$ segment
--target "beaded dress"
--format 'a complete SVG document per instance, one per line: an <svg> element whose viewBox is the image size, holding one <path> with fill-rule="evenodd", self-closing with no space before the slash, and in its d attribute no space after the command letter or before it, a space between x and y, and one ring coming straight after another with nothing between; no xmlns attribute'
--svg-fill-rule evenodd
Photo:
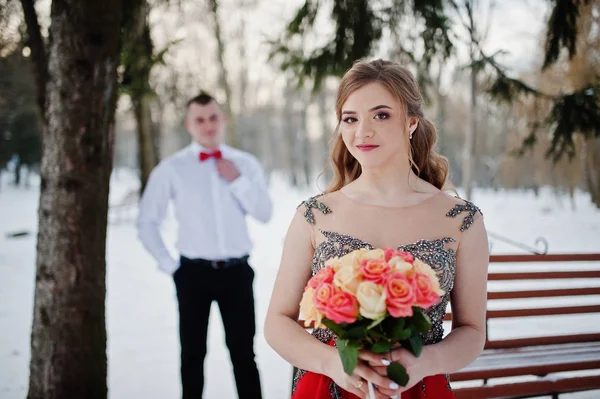
<svg viewBox="0 0 600 399"><path fill-rule="evenodd" d="M339 191L332 193L310 198L301 204L306 222L311 225L315 243L311 269L313 276L320 270L329 258L342 256L359 248L394 248L411 253L415 257L430 265L437 273L441 287L445 292L439 302L427 311L432 323L432 328L422 336L424 346L440 342L444 335L443 320L453 287L457 260L457 251L462 236L482 213L473 203L440 192L417 204L404 207L390 207L369 205L354 201ZM293 399L353 399L358 397L341 389L329 377L303 370L296 370L293 383ZM427 377L402 395L402 399L454 399L448 375L435 375ZM330 329L319 329L312 330L312 336L326 344L335 345L336 336ZM364 239L373 236L373 241Z"/></svg>

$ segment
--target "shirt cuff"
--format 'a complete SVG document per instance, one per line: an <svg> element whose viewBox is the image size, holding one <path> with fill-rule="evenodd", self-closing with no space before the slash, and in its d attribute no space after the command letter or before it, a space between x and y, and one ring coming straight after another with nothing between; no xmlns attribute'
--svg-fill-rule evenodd
<svg viewBox="0 0 600 399"><path fill-rule="evenodd" d="M239 177L229 184L229 188L233 193L235 195L239 197L244 195L246 193L252 188L252 184L251 180L242 175L239 176Z"/></svg>
<svg viewBox="0 0 600 399"><path fill-rule="evenodd" d="M159 269L164 272L170 275L172 275L178 270L180 266L180 262L173 259L170 259L159 263Z"/></svg>

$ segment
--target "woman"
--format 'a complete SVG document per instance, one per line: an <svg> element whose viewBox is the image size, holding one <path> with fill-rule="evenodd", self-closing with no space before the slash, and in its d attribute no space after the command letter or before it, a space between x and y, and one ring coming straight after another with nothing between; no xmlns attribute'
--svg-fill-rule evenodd
<svg viewBox="0 0 600 399"><path fill-rule="evenodd" d="M453 398L447 375L468 365L480 354L485 340L486 283L489 253L486 233L480 210L471 203L442 192L448 173L448 161L435 152L436 130L422 114L422 97L415 79L408 70L393 62L378 60L371 62L357 62L343 77L337 94L336 111L339 123L330 155L336 176L325 194L305 201L294 216L287 234L281 262L265 324L265 336L270 345L284 358L299 369L294 379L293 399L367 398L369 381L377 387L376 398L385 398L400 394L402 399L430 398L435 399ZM335 346L335 337L330 330L316 328L310 336L297 322L300 301L306 283L329 259L362 247L375 248L396 248L409 252L434 268L446 294L428 312L434 326L423 338L425 346L420 356L416 357L399 347L384 356L365 351L360 354L361 361L352 375L345 374ZM385 366L391 361L399 362L407 369L410 379L407 387L400 387L387 377ZM452 307L452 330L444 339L442 321L450 298Z"/></svg>

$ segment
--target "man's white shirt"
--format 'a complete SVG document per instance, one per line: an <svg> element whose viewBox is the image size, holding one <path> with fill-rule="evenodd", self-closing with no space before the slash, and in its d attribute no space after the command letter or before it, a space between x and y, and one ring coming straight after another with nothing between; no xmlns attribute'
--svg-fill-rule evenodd
<svg viewBox="0 0 600 399"><path fill-rule="evenodd" d="M176 247L180 254L189 258L201 258L211 260L219 260L242 257L251 251L252 245L246 223L246 215L250 215L262 222L268 222L272 213L272 206L262 168L254 156L225 145L220 146L223 158L232 161L241 175L232 182L227 181L219 175L214 157L201 162L198 154L204 150L198 143L193 143L163 161L152 171L141 199L137 224L139 237L144 246L158 262L160 269L169 274L174 273L179 266L179 261L173 257L166 247L160 232L160 227L165 216L169 202L173 201L175 216L178 226Z"/></svg>

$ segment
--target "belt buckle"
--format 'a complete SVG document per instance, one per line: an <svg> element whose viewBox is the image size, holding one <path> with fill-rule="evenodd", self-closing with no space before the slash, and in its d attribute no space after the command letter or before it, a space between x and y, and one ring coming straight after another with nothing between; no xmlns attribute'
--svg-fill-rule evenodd
<svg viewBox="0 0 600 399"><path fill-rule="evenodd" d="M214 269L221 269L226 268L227 264L227 261L225 260L212 260L211 263L211 267Z"/></svg>

